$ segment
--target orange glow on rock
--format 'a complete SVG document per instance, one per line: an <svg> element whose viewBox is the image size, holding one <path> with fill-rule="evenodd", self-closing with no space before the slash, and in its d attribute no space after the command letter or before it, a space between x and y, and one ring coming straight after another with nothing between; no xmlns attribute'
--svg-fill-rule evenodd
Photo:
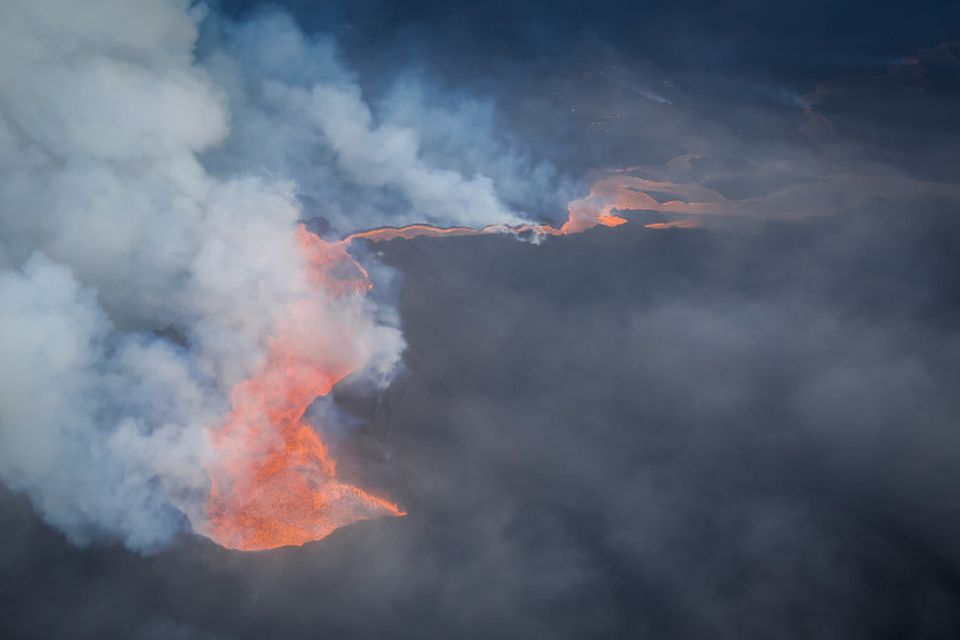
<svg viewBox="0 0 960 640"><path fill-rule="evenodd" d="M700 226L700 224L697 220L689 219L680 219L667 222L652 223L644 225L645 228L652 229L684 228L695 228Z"/></svg>
<svg viewBox="0 0 960 640"><path fill-rule="evenodd" d="M276 333L270 341L265 361L250 378L234 386L231 396L233 408L224 425L212 438L218 461L210 468L211 486L207 507L210 537L224 547L247 551L302 544L328 536L334 530L360 520L405 514L397 505L338 479L336 463L322 439L303 418L312 400L330 392L334 385L362 365L348 350L340 357L318 352L331 349L342 336L327 336L315 345L302 335L311 330L318 308L314 301L304 300L292 305L277 321ZM329 243L299 227L298 246L308 260L308 281L325 295L335 298L365 294L371 286L365 270L346 252L346 242Z"/></svg>
<svg viewBox="0 0 960 640"><path fill-rule="evenodd" d="M408 239L424 236L433 237L452 236L475 235L485 233L484 229L475 229L467 227L440 227L424 224L413 224L403 227L383 227L355 233L348 236L348 240L359 239L366 239L376 241L386 241L399 238Z"/></svg>
<svg viewBox="0 0 960 640"><path fill-rule="evenodd" d="M518 235L527 234L558 236L579 233L597 226L615 227L628 223L627 218L611 213L613 207L596 209L588 208L577 210L571 209L567 221L559 228L550 225L530 223L511 226L503 225L490 225L478 228L462 227L441 227L425 224L414 224L402 227L382 227L354 233L346 237L346 243L356 239L363 239L375 242L422 237L468 236L506 233Z"/></svg>
<svg viewBox="0 0 960 640"><path fill-rule="evenodd" d="M620 216L611 214L603 214L598 216L597 220L600 225L611 227L619 226L628 222L628 220Z"/></svg>

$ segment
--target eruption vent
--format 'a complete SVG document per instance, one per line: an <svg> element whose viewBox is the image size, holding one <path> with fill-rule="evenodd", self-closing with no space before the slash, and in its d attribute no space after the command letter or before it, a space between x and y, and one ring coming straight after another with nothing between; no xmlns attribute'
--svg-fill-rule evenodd
<svg viewBox="0 0 960 640"><path fill-rule="evenodd" d="M232 393L233 409L225 425L213 437L219 460L211 470L211 491L208 504L209 536L222 546L242 550L256 550L301 544L325 537L338 528L360 520L405 514L397 505L338 479L336 464L321 437L304 420L304 414L313 400L330 392L336 383L365 364L361 356L337 344L350 341L350 319L340 322L325 316L334 305L322 304L323 299L361 298L371 288L366 272L347 252L345 242L329 243L299 227L298 242L310 268L309 279L322 301L306 300L292 306L281 316L265 362L253 376L235 386ZM335 327L344 335L327 335L319 341L303 334L317 327Z"/></svg>

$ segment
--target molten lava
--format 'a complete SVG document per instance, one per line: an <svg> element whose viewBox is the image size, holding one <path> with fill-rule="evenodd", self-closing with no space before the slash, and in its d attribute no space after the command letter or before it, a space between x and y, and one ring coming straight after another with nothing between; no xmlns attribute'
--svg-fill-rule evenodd
<svg viewBox="0 0 960 640"><path fill-rule="evenodd" d="M218 461L210 466L211 488L207 508L209 537L223 546L241 550L258 550L315 541L352 522L384 516L404 516L399 506L338 478L336 463L322 439L303 418L310 404L318 397L328 394L341 379L365 366L362 350L347 348L357 330L348 318L328 318L341 303L362 298L372 287L367 273L347 251L352 240L384 241L400 238L493 234L565 235L582 232L597 226L617 227L629 221L614 211L645 209L676 213L699 213L724 204L718 195L703 188L674 185L620 175L594 184L588 197L569 203L567 220L558 228L543 224L493 225L480 228L442 227L420 224L403 227L384 227L355 233L337 242L324 241L300 226L297 233L298 245L308 267L307 280L316 295L302 298L280 313L262 365L250 377L234 387L231 397L233 408L222 428L212 438ZM658 201L646 192L678 194L702 202ZM682 219L671 222L648 224L648 228L696 226L696 220Z"/></svg>
<svg viewBox="0 0 960 640"><path fill-rule="evenodd" d="M667 222L661 222L645 224L644 227L650 229L657 229L680 228L686 229L699 227L700 223L696 220L690 219L680 219Z"/></svg>
<svg viewBox="0 0 960 640"><path fill-rule="evenodd" d="M460 227L440 227L424 224L414 224L403 227L382 227L350 234L345 240L364 239L376 242L400 238L407 239L418 237L466 236L505 233L520 235L556 236L580 233L598 226L615 227L628 223L628 219L613 212L643 210L683 215L701 215L726 212L728 205L720 194L705 187L655 181L627 175L614 175L595 183L586 197L568 203L568 219L559 227L542 224L524 224L515 226L493 225L478 228ZM646 224L649 229L688 228L699 226L699 222L691 217L668 222ZM682 196L688 200L672 200L661 202L647 192Z"/></svg>
<svg viewBox="0 0 960 640"><path fill-rule="evenodd" d="M571 208L582 200L571 204L568 220L559 228L549 225L528 223L514 226L498 225L488 225L480 228L460 227L439 227L426 224L414 224L402 227L382 227L354 233L346 237L346 243L359 238L376 242L387 241L399 238L408 239L423 237L467 236L508 233L516 235L531 234L541 236L557 236L578 233L597 226L615 227L628 223L627 219L612 213L614 205L598 207L594 201L575 209Z"/></svg>
<svg viewBox="0 0 960 640"><path fill-rule="evenodd" d="M433 237L452 236L475 235L487 233L486 229L491 227L477 229L466 227L438 227L425 224L414 224L403 227L383 227L354 233L348 236L348 240L359 239L366 239L374 241L386 241L399 238L408 239L423 236Z"/></svg>
<svg viewBox="0 0 960 640"><path fill-rule="evenodd" d="M241 550L255 550L300 544L327 536L336 529L356 521L379 517L405 515L397 505L338 479L336 464L320 436L304 420L305 411L314 399L330 392L335 384L363 364L354 357L319 357L303 344L302 333L309 330L317 310L313 301L305 300L292 306L279 320L276 333L269 345L266 360L251 377L235 386L232 392L233 409L222 429L213 435L219 462L210 470L211 490L208 504L209 536L223 546ZM298 244L308 260L311 282L331 297L362 295L371 287L366 273L347 252L345 243L328 243L299 227ZM336 345L331 338L326 350Z"/></svg>

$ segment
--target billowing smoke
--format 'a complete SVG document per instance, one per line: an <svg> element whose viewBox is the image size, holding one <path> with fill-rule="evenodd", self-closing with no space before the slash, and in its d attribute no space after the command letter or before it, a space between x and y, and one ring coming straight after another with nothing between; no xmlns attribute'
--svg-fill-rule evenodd
<svg viewBox="0 0 960 640"><path fill-rule="evenodd" d="M209 437L238 414L230 392L245 380L268 377L278 354L296 353L313 371L337 371L311 389L328 389L332 379L357 370L380 386L389 381L405 345L396 316L379 301L318 291L296 237L299 221L324 219L312 227L332 238L370 227L424 223L494 229L557 215L570 201L568 222L551 232L564 233L626 222L617 212L640 209L660 215L650 227L693 226L730 218L812 218L857 208L869 199L926 196L960 200L956 184L862 154L817 111L846 93L827 85L804 104L806 143L744 143L721 127L697 128L698 112L665 82L662 95L643 89L638 110L606 112L622 99L597 93L604 83L575 84L578 95L598 96L585 136L613 127L598 143L608 167L621 157L608 138L626 136L617 123L641 122L650 140L633 140L628 146L645 164L607 173L588 191L504 133L492 104L427 81L426 71L408 70L367 88L342 60L332 37L304 35L288 15L271 9L238 22L184 0L97 0L85 3L7 1L0 14L0 479L30 496L40 513L77 543L116 539L137 550L155 549L183 529L210 533L210 471L220 453ZM554 99L556 91L531 86L538 99ZM529 131L552 140L553 128L531 126ZM544 145L539 154L562 156L556 145Z"/></svg>
<svg viewBox="0 0 960 640"><path fill-rule="evenodd" d="M198 50L197 42L206 11L181 0L98 0L79 4L62 0L5 2L0 10L0 364L0 478L11 487L27 493L43 517L77 543L116 539L133 549L150 551L187 528L205 530L211 431L221 426L230 409L229 390L264 362L277 322L290 322L286 311L306 299L328 311L307 314L293 335L325 335L327 318L356 332L331 356L374 368L384 382L404 346L400 331L369 303L318 296L295 241L298 220L320 214L339 228L359 228L417 214L439 223L514 222L522 218L494 189L496 175L514 175L521 164L533 183L554 179L551 167L533 167L512 150L486 175L479 170L501 143L489 143L454 170L437 163L451 152L449 139L422 139L413 125L425 119L422 98L400 89L382 119L366 102L353 76L337 62L331 42L305 40L285 17L273 15L242 25L214 21ZM304 340L305 359L323 361L324 340ZM439 106L448 133L458 129L458 112ZM464 107L467 118L483 118L484 108Z"/></svg>
<svg viewBox="0 0 960 640"><path fill-rule="evenodd" d="M268 12L240 25L213 18L201 47L202 64L228 93L234 119L230 139L208 156L209 165L228 171L259 172L296 179L299 196L342 231L387 224L400 225L421 222L475 226L522 223L524 210L540 214L561 208L572 189L548 162L534 163L518 145L498 131L492 105L468 96L449 95L433 88L413 71L397 78L369 104L355 77L338 58L333 41L321 36L305 37L286 13Z"/></svg>

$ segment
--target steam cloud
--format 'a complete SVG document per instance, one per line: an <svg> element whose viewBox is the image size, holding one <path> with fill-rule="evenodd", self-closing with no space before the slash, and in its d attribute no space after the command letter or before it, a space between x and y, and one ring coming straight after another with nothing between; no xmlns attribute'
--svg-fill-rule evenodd
<svg viewBox="0 0 960 640"><path fill-rule="evenodd" d="M3 637L234 638L345 636L788 638L960 638L959 400L960 348L958 49L956 43L957 6L904 11L893 3L621 3L412 2L280 0L304 29L331 29L338 39L305 34L283 13L250 9L259 0L227 0L208 13L186 1L9 2L0 3L0 492ZM316 365L367 362L359 391L351 379L309 409L333 451L350 449L338 468L345 481L367 455L390 452L382 483L357 485L400 504L411 516L358 524L303 548L243 554L190 538L141 557L183 530L205 528L211 432L229 419L233 384L259 370L289 310L310 312L295 352ZM570 201L571 222L585 228L602 212L634 223L529 245L490 235L376 244L374 300L393 289L396 300L335 302L305 286L293 231L298 220L326 217L331 236L386 223L476 224L562 211ZM408 371L374 399L363 386L388 382L406 341ZM459 92L478 87L494 104ZM595 177L589 190L566 175ZM403 275L402 290L380 279Z"/></svg>
<svg viewBox="0 0 960 640"><path fill-rule="evenodd" d="M309 288L293 236L304 203L342 229L401 221L413 211L438 223L515 222L522 218L494 190L496 176L512 175L526 160L504 147L479 146L458 172L438 165L451 150L439 127L425 140L412 125L427 118L424 94L408 82L382 110L385 121L367 104L352 75L339 64L329 40L306 41L288 18L274 13L241 25L209 18L209 32L197 46L205 9L177 0L98 0L86 3L44 0L4 3L0 10L0 385L0 478L11 487L27 493L42 516L78 544L115 539L135 550L154 550L188 527L202 529L208 484L203 465L211 454L207 436L229 411L228 390L260 362L280 309L315 293ZM348 317L356 331L355 355L386 380L404 346L400 331L369 305L316 315L310 330L323 333L322 317ZM439 108L449 130L468 126L456 111ZM482 105L465 102L464 117L478 122L488 113ZM553 179L552 168L531 168L529 184ZM479 172L486 159L503 150L490 175Z"/></svg>
<svg viewBox="0 0 960 640"><path fill-rule="evenodd" d="M547 162L533 162L530 151L502 134L491 104L437 88L412 71L371 92L365 92L329 37L306 35L281 11L260 12L240 23L183 0L92 0L80 6L62 0L11 1L0 9L0 479L30 496L42 516L78 543L116 539L136 550L156 549L185 528L204 529L210 431L221 425L230 408L229 390L259 365L282 310L309 296L323 311L311 315L310 331L325 332L324 317L356 328L355 339L334 357L360 361L378 384L387 383L405 345L394 313L373 302L353 306L321 297L306 282L293 231L299 220L322 216L336 232L419 222L456 225L516 224L570 203L574 227L620 207L660 212L670 224L691 225L732 216L787 218L824 216L857 207L870 198L933 196L956 202L960 194L952 175L918 173L858 152L862 141L844 139L819 110L848 94L829 84L805 101L803 134L811 144L763 142L747 150L730 131L693 126L701 120L690 101L644 89L625 112L590 114L620 138L632 121L646 124L629 145L629 158L647 151L644 164L597 182L590 194ZM619 103L620 89L610 98L599 83L575 88L596 97L596 111ZM615 87L651 84L643 77L620 79L620 67L605 65ZM303 345L307 358L323 361L322 340ZM554 93L540 86L530 88L534 103ZM606 143L597 145L617 163L617 149ZM757 158L746 166L728 159L740 156Z"/></svg>

